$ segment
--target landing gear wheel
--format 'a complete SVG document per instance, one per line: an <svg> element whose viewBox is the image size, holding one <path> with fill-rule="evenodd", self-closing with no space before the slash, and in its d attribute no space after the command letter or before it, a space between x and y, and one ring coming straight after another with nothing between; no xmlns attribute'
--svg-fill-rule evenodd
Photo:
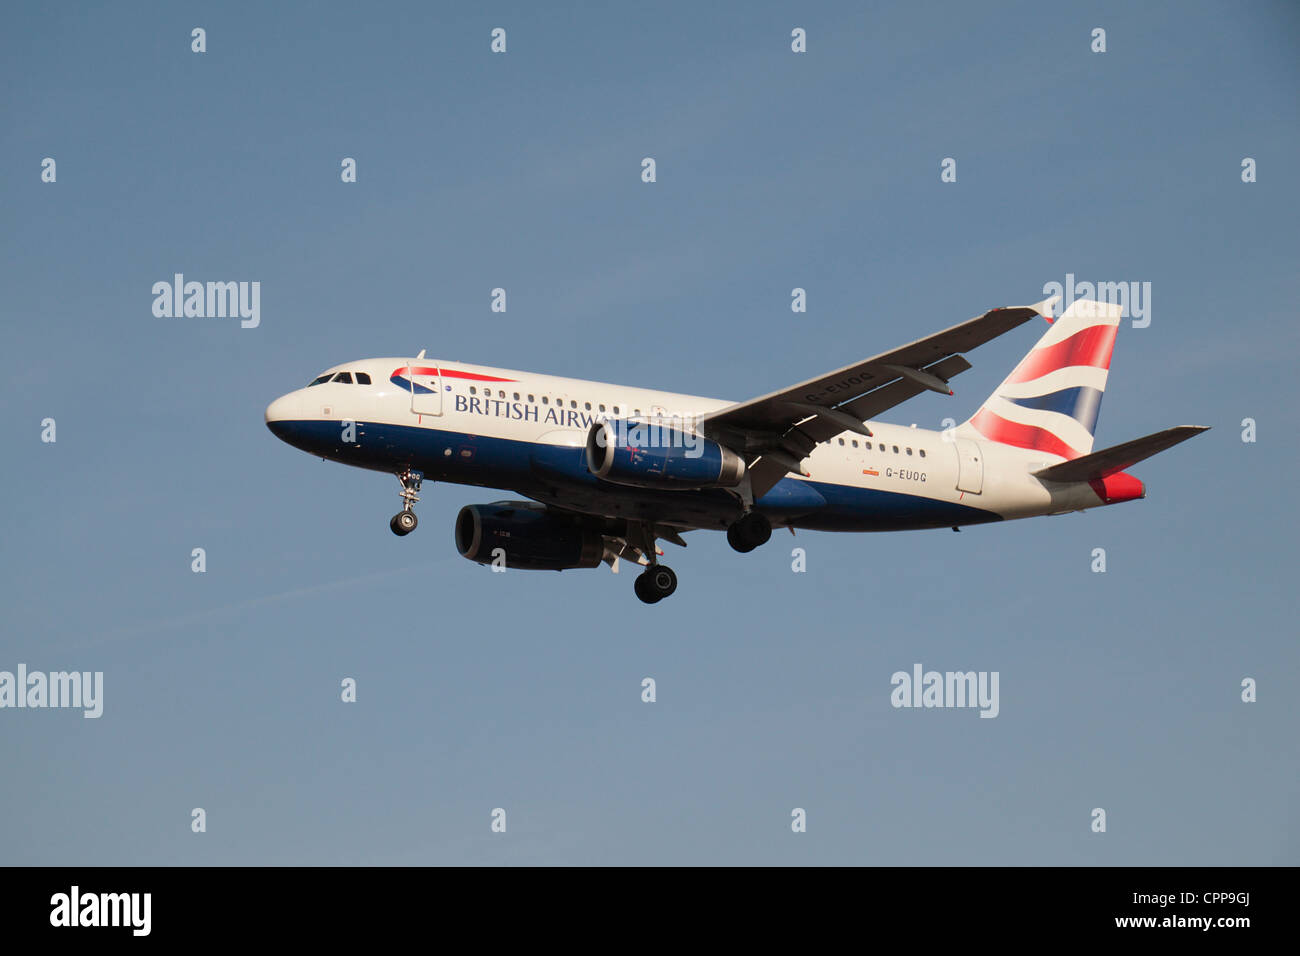
<svg viewBox="0 0 1300 956"><path fill-rule="evenodd" d="M732 548L741 553L747 553L767 542L770 538L772 531L771 524L765 516L756 512L751 512L735 522L727 529L727 539Z"/></svg>
<svg viewBox="0 0 1300 956"><path fill-rule="evenodd" d="M404 536L414 531L418 524L418 519L413 510L415 503L419 501L419 491L423 478L423 473L406 468L396 475L402 487L400 495L404 503L403 510L390 519L390 528L396 536Z"/></svg>
<svg viewBox="0 0 1300 956"><path fill-rule="evenodd" d="M666 565L657 564L649 567L634 580L634 590L638 598L645 603L650 604L656 603L674 593L677 586L677 575Z"/></svg>
<svg viewBox="0 0 1300 956"><path fill-rule="evenodd" d="M730 546L736 551L742 553L746 553L754 549L754 545L748 543L745 538L741 529L741 523L737 522L728 527L727 532L727 540Z"/></svg>

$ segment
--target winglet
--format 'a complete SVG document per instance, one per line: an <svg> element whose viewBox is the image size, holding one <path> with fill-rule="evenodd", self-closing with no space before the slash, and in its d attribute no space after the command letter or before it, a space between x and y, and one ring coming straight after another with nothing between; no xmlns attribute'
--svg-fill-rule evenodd
<svg viewBox="0 0 1300 956"><path fill-rule="evenodd" d="M1029 307L1039 314L1050 324L1054 322L1052 315L1055 305L1062 299L1059 293Z"/></svg>

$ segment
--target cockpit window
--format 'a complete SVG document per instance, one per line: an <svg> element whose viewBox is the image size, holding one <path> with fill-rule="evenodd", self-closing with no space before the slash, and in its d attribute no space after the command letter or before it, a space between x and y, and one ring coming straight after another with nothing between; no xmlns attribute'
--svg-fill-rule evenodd
<svg viewBox="0 0 1300 956"><path fill-rule="evenodd" d="M371 376L364 372L340 372L338 373L326 373L316 378L309 383L309 387L332 381L343 384L353 384L353 377L355 373L355 382L359 384L368 385L372 384Z"/></svg>

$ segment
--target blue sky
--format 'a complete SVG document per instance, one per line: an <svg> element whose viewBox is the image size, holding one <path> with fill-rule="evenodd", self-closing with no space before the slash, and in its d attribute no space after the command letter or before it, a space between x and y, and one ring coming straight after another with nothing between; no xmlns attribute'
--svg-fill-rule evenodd
<svg viewBox="0 0 1300 956"><path fill-rule="evenodd" d="M0 861L24 864L1294 864L1300 861L1297 817L1294 374L1300 13L1291 4L736 4L311 6L152 4L68 11L33 4L7 11L0 37L0 167L5 543L0 552L0 669L104 671L104 717L65 711L0 710ZM737 399L760 394L1004 305L1032 303L1064 278L1152 283L1151 326L1122 328L1096 434L1099 448L1180 423L1214 430L1137 468L1147 500L1075 515L966 529L879 535L784 534L748 556L703 532L670 558L682 581L672 600L647 609L608 570L495 575L456 556L451 525L459 506L504 495L426 484L418 533L394 539L395 480L306 457L274 439L261 422L268 401L349 358L412 353ZM890 675L914 665L1000 672L1000 715L892 709ZM262 282L262 323L153 317L151 287L175 274ZM1033 325L975 351L953 399L925 393L887 419L929 427L970 414L1037 338ZM507 29L508 53L489 53L491 28ZM357 158L358 183L340 183L342 157ZM791 28L807 29L808 53L790 52ZM793 287L808 289L808 313L790 312ZM496 286L509 290L506 314L488 311ZM942 158L957 159L958 182L940 183ZM1107 809L1107 833L1090 832L1092 807ZM507 834L489 832L494 807L507 809ZM658 182L640 182L642 157L656 158ZM342 678L357 679L358 702L339 701ZM807 810L808 832L791 833L791 808ZM207 833L190 832L191 808L206 809ZM193 27L207 29L207 53L190 52ZM1240 702L1244 677L1258 680L1258 702ZM1105 54L1089 51L1093 27L1108 31ZM807 549L807 573L791 573L794 546ZM193 547L206 549L207 573L190 572ZM1258 182L1241 182L1242 158L1257 160ZM1095 547L1107 549L1107 573L1089 571ZM57 160L57 183L39 180L45 156ZM657 703L640 701L645 676L657 680ZM57 420L57 443L40 441L44 418Z"/></svg>

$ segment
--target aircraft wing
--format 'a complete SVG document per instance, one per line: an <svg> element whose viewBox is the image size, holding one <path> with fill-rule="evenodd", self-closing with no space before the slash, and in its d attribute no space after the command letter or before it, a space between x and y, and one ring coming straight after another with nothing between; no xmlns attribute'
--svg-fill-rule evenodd
<svg viewBox="0 0 1300 956"><path fill-rule="evenodd" d="M1031 306L995 309L933 335L790 387L710 413L699 422L704 434L746 457L754 499L760 497L789 472L803 473L801 463L818 443L847 430L870 436L864 422L928 389L951 395L948 380L972 366L961 354L1025 323L1037 315L1049 317L1057 296Z"/></svg>

